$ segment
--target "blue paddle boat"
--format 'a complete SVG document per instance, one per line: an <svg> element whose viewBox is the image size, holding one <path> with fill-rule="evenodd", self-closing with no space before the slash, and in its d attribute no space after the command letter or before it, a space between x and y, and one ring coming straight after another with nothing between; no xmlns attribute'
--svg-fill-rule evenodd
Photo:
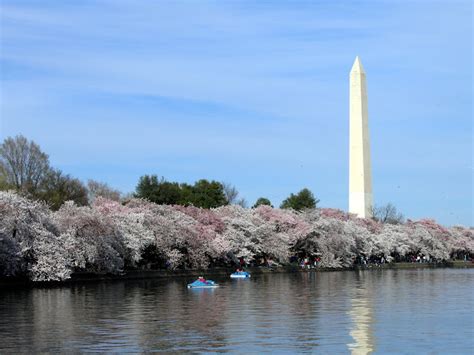
<svg viewBox="0 0 474 355"><path fill-rule="evenodd" d="M244 271L238 270L230 275L231 278L250 278L250 273Z"/></svg>
<svg viewBox="0 0 474 355"><path fill-rule="evenodd" d="M186 286L189 288L215 288L220 286L212 280L206 280L202 277L199 277L198 279L191 283Z"/></svg>

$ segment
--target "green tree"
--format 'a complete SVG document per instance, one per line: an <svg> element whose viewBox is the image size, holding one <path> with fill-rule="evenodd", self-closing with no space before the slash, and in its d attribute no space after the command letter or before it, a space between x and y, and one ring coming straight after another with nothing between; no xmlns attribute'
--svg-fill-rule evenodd
<svg viewBox="0 0 474 355"><path fill-rule="evenodd" d="M224 190L224 186L220 182L214 181L209 181L205 179L201 179L195 183L192 189L191 203L196 207L209 208L214 208L229 204L227 199Z"/></svg>
<svg viewBox="0 0 474 355"><path fill-rule="evenodd" d="M7 183L6 175L0 172L0 190L6 190L13 189L13 186Z"/></svg>
<svg viewBox="0 0 474 355"><path fill-rule="evenodd" d="M308 209L315 208L319 200L315 198L312 192L309 189L305 188L296 194L297 195L292 194L286 199L281 204L280 208L291 208L295 210L300 211L304 209Z"/></svg>
<svg viewBox="0 0 474 355"><path fill-rule="evenodd" d="M208 208L213 208L228 204L226 196L224 192L224 186L219 182L202 179L191 185L185 183L179 184L176 182L169 182L159 178L155 175L143 175L140 179L136 189L135 197L145 198L158 204L168 204L193 205L197 207Z"/></svg>
<svg viewBox="0 0 474 355"><path fill-rule="evenodd" d="M179 204L182 198L181 188L178 183L174 183L165 181L164 178L158 179L157 175L143 175L140 179L138 184L136 188L136 197L148 199L150 201L159 204L166 204L170 205L175 204Z"/></svg>
<svg viewBox="0 0 474 355"><path fill-rule="evenodd" d="M267 205L273 207L270 200L269 199L264 197L259 197L255 203L252 208L255 208L261 205Z"/></svg>
<svg viewBox="0 0 474 355"><path fill-rule="evenodd" d="M68 175L63 174L60 170L51 169L43 181L40 190L36 192L35 197L45 201L53 210L58 210L64 202L72 200L79 206L83 206L88 204L88 193L87 189L81 181Z"/></svg>

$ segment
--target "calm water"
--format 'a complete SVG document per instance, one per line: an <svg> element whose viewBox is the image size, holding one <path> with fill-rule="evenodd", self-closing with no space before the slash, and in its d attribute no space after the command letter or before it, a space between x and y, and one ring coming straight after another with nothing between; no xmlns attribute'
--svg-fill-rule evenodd
<svg viewBox="0 0 474 355"><path fill-rule="evenodd" d="M130 352L158 351L175 352L208 352L212 351L292 353L299 352L326 353L364 353L370 351L377 353L472 353L474 333L473 307L474 269L444 269L420 270L388 270L352 272L278 274L256 276L249 280L214 279L222 283L222 287L212 290L187 290L187 279L150 281L133 281L84 284L59 288L24 290L0 290L0 353L37 352L85 352L89 351Z"/></svg>

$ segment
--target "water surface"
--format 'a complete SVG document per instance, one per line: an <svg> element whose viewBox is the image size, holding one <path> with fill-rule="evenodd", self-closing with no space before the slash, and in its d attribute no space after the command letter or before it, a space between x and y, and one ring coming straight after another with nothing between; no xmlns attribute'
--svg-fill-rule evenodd
<svg viewBox="0 0 474 355"><path fill-rule="evenodd" d="M125 281L81 284L63 287L22 290L0 290L0 353L32 352L135 352L154 351L177 352L207 352L211 351L292 353L298 352L321 353L472 353L474 334L473 305L474 269L416 269L412 270L384 270L352 272L298 273L255 275L249 280L215 279L223 285L218 289L190 290L185 287L192 279Z"/></svg>

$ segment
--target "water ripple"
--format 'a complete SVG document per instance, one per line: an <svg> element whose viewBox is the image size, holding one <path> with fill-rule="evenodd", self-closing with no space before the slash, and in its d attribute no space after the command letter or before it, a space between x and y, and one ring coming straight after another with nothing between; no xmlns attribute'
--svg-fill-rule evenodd
<svg viewBox="0 0 474 355"><path fill-rule="evenodd" d="M150 351L179 352L193 352L310 353L358 353L414 352L466 353L473 348L473 308L474 270L458 270L450 269L424 270L381 270L377 271L259 275L240 283L228 279L217 280L224 286L213 290L189 290L185 287L188 280L152 280L86 284L48 289L18 290L0 290L0 353L27 352L146 352Z"/></svg>

